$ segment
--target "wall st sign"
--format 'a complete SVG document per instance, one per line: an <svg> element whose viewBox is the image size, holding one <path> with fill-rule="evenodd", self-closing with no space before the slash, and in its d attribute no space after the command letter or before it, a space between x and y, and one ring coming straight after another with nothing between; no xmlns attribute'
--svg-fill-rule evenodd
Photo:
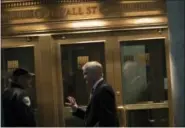
<svg viewBox="0 0 185 128"><path fill-rule="evenodd" d="M153 11L157 10L161 12L163 12L163 8L160 4L153 2L130 3L112 3L110 7L110 4L100 3L95 3L91 2L93 3L80 3L72 4L52 5L40 5L34 6L5 8L2 9L2 22L3 24L30 23L36 22L51 21L72 20L94 19L101 18L109 18L135 16L141 15L137 13L139 12L144 12L143 14L149 15L153 15Z"/></svg>
<svg viewBox="0 0 185 128"><path fill-rule="evenodd" d="M36 18L64 18L72 16L82 16L93 15L100 14L100 11L98 6L77 6L75 7L66 7L58 8L50 10L46 9L38 9L34 11L33 12L33 16Z"/></svg>
<svg viewBox="0 0 185 128"><path fill-rule="evenodd" d="M7 21L13 21L13 23L24 23L26 22L22 20L32 19L34 20L27 21L30 22L37 22L37 20L44 19L46 19L50 21L63 20L72 20L89 19L102 18L107 16L111 16L111 12L114 12L114 14L116 13L118 6L117 8L113 7L110 9L105 8L100 6L99 4L94 3L92 4L80 4L60 6L51 6L43 7L45 6L35 7L30 7L27 9L10 9L3 12L2 19L3 23L7 24ZM18 22L16 21L19 20Z"/></svg>
<svg viewBox="0 0 185 128"><path fill-rule="evenodd" d="M164 4L160 2L155 0L148 1L144 1L138 0L137 2L133 2L121 0L118 2L109 3L107 2L96 2L72 3L74 2L69 3L49 4L43 4L35 2L28 2L24 1L19 3L8 3L2 4L2 27L3 35L10 36L18 34L21 35L21 34L40 33L62 31L70 31L74 30L74 25L76 30L83 30L96 29L100 29L100 27L105 28L116 28L125 27L123 28L138 26L147 25L166 24L166 19L165 15ZM80 27L75 24L81 21L85 22L90 21L97 21L97 20L102 22L94 22L93 25L87 26L82 23ZM145 20L141 22L141 18ZM154 20L148 20L147 18L152 19Z"/></svg>

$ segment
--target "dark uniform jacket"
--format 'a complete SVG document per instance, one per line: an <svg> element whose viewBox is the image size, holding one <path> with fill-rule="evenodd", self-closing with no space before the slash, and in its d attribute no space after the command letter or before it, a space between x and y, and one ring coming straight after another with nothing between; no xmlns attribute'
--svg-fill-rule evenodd
<svg viewBox="0 0 185 128"><path fill-rule="evenodd" d="M119 125L118 121L116 105L115 100L115 95L113 90L111 86L107 84L103 81L101 81L93 92L92 97L87 107L86 111L80 108L78 108L76 112L73 112L73 115L78 117L82 119L84 119L86 128L87 127L91 127L95 126L100 127L118 127Z"/></svg>
<svg viewBox="0 0 185 128"><path fill-rule="evenodd" d="M32 127L36 126L36 123L34 118L34 114L31 108L31 102L29 97L25 90L19 85L14 83L12 83L11 86L11 88L5 89L5 90L2 96L2 100L4 117L4 126L7 127Z"/></svg>

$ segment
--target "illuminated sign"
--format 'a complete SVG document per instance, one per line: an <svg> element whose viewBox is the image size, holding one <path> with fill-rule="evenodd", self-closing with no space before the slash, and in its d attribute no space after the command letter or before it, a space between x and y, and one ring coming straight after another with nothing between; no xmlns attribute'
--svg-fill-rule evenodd
<svg viewBox="0 0 185 128"><path fill-rule="evenodd" d="M149 65L150 58L150 54L148 53L144 54L138 54L137 56L129 55L124 56L124 62L129 61L136 61L140 63L145 65Z"/></svg>
<svg viewBox="0 0 185 128"><path fill-rule="evenodd" d="M7 61L7 64L8 72L10 72L19 67L19 63L18 60L9 60L11 61Z"/></svg>
<svg viewBox="0 0 185 128"><path fill-rule="evenodd" d="M89 56L78 56L77 59L78 69L81 69L83 65L89 61Z"/></svg>

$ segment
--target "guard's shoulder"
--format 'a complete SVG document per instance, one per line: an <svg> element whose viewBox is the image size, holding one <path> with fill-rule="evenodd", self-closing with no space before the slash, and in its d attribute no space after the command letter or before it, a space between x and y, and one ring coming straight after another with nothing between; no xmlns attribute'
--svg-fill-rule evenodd
<svg viewBox="0 0 185 128"><path fill-rule="evenodd" d="M26 95L26 93L23 89L19 88L9 88L9 90L8 88L6 92L10 95L12 95L12 97L17 97L18 98L22 96Z"/></svg>
<svg viewBox="0 0 185 128"><path fill-rule="evenodd" d="M31 101L30 98L25 90L19 88L15 88L14 91L14 96L16 96L20 102L26 105L26 106L30 106L31 105Z"/></svg>
<svg viewBox="0 0 185 128"><path fill-rule="evenodd" d="M24 91L18 88L6 88L4 91L2 96L4 100L19 100L19 99L23 94L24 96Z"/></svg>
<svg viewBox="0 0 185 128"><path fill-rule="evenodd" d="M19 88L13 88L12 91L13 89L13 94L17 96L21 96L26 94L24 90Z"/></svg>

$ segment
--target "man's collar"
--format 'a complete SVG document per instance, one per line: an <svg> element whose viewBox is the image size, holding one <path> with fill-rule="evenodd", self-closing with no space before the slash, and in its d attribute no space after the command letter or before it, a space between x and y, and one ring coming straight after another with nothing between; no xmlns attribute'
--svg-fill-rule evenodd
<svg viewBox="0 0 185 128"><path fill-rule="evenodd" d="M104 80L102 76L100 79L96 81L96 82L93 86L93 90L95 90L97 86L100 82Z"/></svg>
<svg viewBox="0 0 185 128"><path fill-rule="evenodd" d="M19 84L15 82L13 82L11 83L11 87L15 88L13 87L24 89L24 87L23 87Z"/></svg>

